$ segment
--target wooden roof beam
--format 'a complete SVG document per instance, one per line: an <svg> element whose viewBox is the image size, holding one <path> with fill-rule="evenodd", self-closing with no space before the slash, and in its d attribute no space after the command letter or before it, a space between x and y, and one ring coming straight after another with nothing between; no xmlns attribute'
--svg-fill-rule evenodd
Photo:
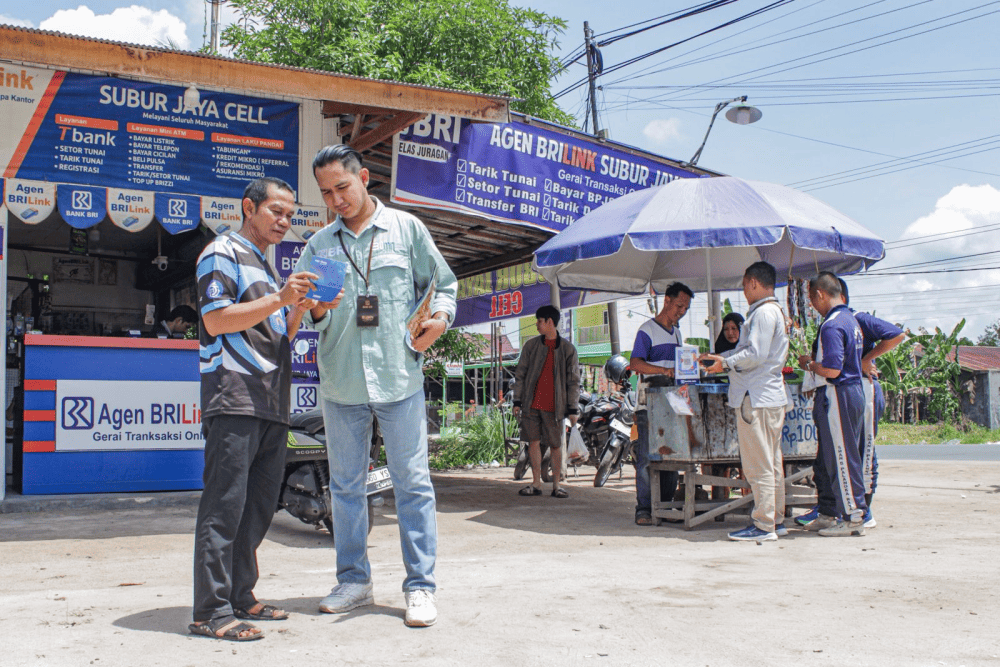
<svg viewBox="0 0 1000 667"><path fill-rule="evenodd" d="M392 118L384 120L375 128L364 133L359 136L353 135L350 143L351 147L360 152L366 150L387 139L422 118L425 114L414 112L407 113L403 112L395 114Z"/></svg>

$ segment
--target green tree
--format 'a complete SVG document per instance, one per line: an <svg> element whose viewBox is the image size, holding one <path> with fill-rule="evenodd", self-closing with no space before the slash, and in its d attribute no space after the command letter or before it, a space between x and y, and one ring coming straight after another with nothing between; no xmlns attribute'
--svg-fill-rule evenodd
<svg viewBox="0 0 1000 667"><path fill-rule="evenodd" d="M921 330L921 334L910 337L893 350L876 360L887 401L887 419L905 421L905 408L907 400L919 394L929 394L928 408L929 416L938 421L960 421L959 381L961 370L952 353L959 341L959 335L966 322L963 318L949 334L938 328L932 333ZM916 345L921 345L921 356L916 359L915 350Z"/></svg>
<svg viewBox="0 0 1000 667"><path fill-rule="evenodd" d="M985 331L979 338L976 344L982 346L1000 346L1000 321L999 319L986 327Z"/></svg>
<svg viewBox="0 0 1000 667"><path fill-rule="evenodd" d="M559 65L552 51L567 24L561 19L534 10L513 7L503 0L231 0L230 4L242 18L224 30L221 40L240 58L374 78L520 98L511 107L526 114L566 124L573 121L551 98L548 81Z"/></svg>

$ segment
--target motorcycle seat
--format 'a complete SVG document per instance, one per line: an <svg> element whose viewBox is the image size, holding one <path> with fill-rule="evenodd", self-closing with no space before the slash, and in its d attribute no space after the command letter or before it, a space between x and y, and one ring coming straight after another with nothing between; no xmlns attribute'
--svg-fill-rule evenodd
<svg viewBox="0 0 1000 667"><path fill-rule="evenodd" d="M290 428L303 431L310 435L314 435L324 429L324 425L322 411L318 409L303 412L290 415Z"/></svg>

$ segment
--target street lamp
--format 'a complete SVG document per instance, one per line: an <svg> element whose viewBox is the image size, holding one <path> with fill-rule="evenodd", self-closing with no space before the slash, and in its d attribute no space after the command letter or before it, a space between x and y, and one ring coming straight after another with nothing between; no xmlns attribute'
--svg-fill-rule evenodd
<svg viewBox="0 0 1000 667"><path fill-rule="evenodd" d="M747 96L744 95L727 101L718 103L712 115L711 120L702 143L690 161L684 165L691 167L696 166L714 123L717 115L725 108L731 104L738 102L742 104L729 109L725 115L728 120L736 124L745 125L753 123L759 120L762 116L762 112L755 107L744 104L747 100Z"/></svg>

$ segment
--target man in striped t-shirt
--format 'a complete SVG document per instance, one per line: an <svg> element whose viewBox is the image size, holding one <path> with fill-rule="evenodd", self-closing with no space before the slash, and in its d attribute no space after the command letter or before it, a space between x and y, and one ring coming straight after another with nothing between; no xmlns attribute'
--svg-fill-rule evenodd
<svg viewBox="0 0 1000 667"><path fill-rule="evenodd" d="M280 290L277 275L264 256L267 248L282 241L296 208L292 188L280 179L260 178L247 186L242 203L244 220L241 232L217 237L199 256L197 274L201 321L200 334L201 405L205 449L204 488L197 517L194 559L194 622L188 629L194 634L237 641L261 639L263 632L242 620L281 620L288 617L284 611L257 601L253 591L258 579L256 550L264 538L275 511L282 478L289 422L291 362L289 340L295 336L305 312L316 303L304 297L317 275L306 272L294 273Z"/></svg>
<svg viewBox="0 0 1000 667"><path fill-rule="evenodd" d="M662 310L654 318L644 323L637 333L630 359L631 371L645 375L665 375L673 378L676 351L683 343L679 322L689 309L693 293L686 285L675 281L664 293ZM652 525L651 507L652 503L649 473L649 426L646 406L642 403L636 411L636 422L638 438L634 451L636 462L636 496L635 523L639 525ZM678 482L678 474L673 471L665 471L660 474L660 492L662 500L671 501Z"/></svg>

